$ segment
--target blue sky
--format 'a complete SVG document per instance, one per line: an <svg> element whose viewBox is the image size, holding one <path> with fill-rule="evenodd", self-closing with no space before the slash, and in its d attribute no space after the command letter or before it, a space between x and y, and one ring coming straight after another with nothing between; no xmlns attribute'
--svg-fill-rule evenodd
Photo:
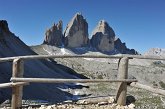
<svg viewBox="0 0 165 109"><path fill-rule="evenodd" d="M81 12L86 19L88 23L89 29L89 35L100 20L104 19L108 22L110 26L115 30L116 36L120 38L124 43L125 41L128 48L133 48L142 53L153 47L165 48L165 0L0 0L0 20L4 19L8 21L10 30L18 36L28 45L35 45L40 44L43 42L46 29L51 27L51 25L55 22L57 23L60 19L63 20L63 27L65 30L66 25L70 20L76 12Z"/></svg>

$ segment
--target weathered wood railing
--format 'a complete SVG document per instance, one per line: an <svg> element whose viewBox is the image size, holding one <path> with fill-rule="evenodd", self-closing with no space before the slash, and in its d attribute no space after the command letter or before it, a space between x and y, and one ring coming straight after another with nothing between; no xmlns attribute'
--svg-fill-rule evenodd
<svg viewBox="0 0 165 109"><path fill-rule="evenodd" d="M12 109L16 109L21 108L22 104L23 86L23 85L27 85L32 82L43 83L66 83L70 82L73 83L77 82L81 83L92 82L119 82L118 85L116 99L117 104L121 105L125 105L126 103L127 86L127 82L137 82L137 80L135 79L129 79L127 78L128 74L128 65L129 59L135 58L142 59L148 59L165 60L165 58L159 57L152 57L133 55L115 55L107 56L101 55L103 56L84 55L42 55L31 55L29 56L20 56L14 57L0 58L0 62L13 61L12 74L11 83L8 83L0 84L0 88L3 88L12 87L12 101L11 105ZM121 59L119 64L118 75L118 79L114 80L116 79L62 79L44 78L23 78L24 70L24 60L33 59L44 59L47 58L114 58Z"/></svg>

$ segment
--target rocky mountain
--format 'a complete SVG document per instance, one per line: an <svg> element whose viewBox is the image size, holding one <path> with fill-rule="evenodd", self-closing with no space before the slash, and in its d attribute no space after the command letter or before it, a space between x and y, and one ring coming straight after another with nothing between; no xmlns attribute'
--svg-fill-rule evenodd
<svg viewBox="0 0 165 109"><path fill-rule="evenodd" d="M66 29L64 30L64 34L62 34L62 21L58 21L60 22L58 24L54 24L51 28L46 31L45 36L44 43L42 44L52 45L58 47L60 47L64 45L65 48L69 48L77 52L77 47L78 48L86 47L82 50L87 49L84 51L81 50L83 49L78 50L79 51L83 52L90 51L92 50L110 54L115 54L119 53L126 54L137 54L137 52L136 50L127 48L125 43L121 43L123 42L118 38L115 36L115 32L114 31L105 20L101 20L98 24L93 31L91 39L89 39L88 34L88 24L85 18L80 13L76 13L75 15L67 25Z"/></svg>
<svg viewBox="0 0 165 109"><path fill-rule="evenodd" d="M114 45L115 49L116 49L120 52L118 53L127 54L138 54L138 52L133 49L131 49L127 48L125 43L122 43L120 39L119 38L115 38Z"/></svg>
<svg viewBox="0 0 165 109"><path fill-rule="evenodd" d="M149 49L146 53L145 51L144 55L152 55L161 56L165 56L165 49L157 48L153 48Z"/></svg>
<svg viewBox="0 0 165 109"><path fill-rule="evenodd" d="M52 60L26 60L24 66L25 69L24 73L24 77L34 77L57 78L75 78L79 77L73 70L69 68L59 64ZM0 56L1 58L5 57L27 55L38 55L33 51L24 43L17 37L12 33L10 31L8 27L7 21L1 20L0 21ZM24 94L23 99L45 100L46 100L54 102L58 101L59 102L68 99L67 97L72 96L72 95L59 89L59 87L62 88L68 86L64 84L52 84L54 85L48 84L29 84L31 85L25 87L24 90ZM10 62L1 62L0 65L0 83L4 83L9 82L12 75L12 63ZM11 98L11 90L9 89L0 89L0 103L6 100Z"/></svg>
<svg viewBox="0 0 165 109"><path fill-rule="evenodd" d="M108 52L113 50L114 48L114 42L115 34L113 30L106 21L102 20L98 23L98 24L94 30L92 34L92 37L90 43L93 48L95 48L100 51L104 51Z"/></svg>
<svg viewBox="0 0 165 109"><path fill-rule="evenodd" d="M62 21L60 20L56 25L54 22L54 24L51 28L47 30L45 34L45 38L43 43L45 44L57 46L62 46L62 41L63 35L62 30L63 32L62 27Z"/></svg>
<svg viewBox="0 0 165 109"><path fill-rule="evenodd" d="M80 13L77 13L68 24L64 32L64 38L65 36L64 40L65 40L64 42L65 46L71 48L82 47L87 46L89 41L88 36L88 24L86 20Z"/></svg>

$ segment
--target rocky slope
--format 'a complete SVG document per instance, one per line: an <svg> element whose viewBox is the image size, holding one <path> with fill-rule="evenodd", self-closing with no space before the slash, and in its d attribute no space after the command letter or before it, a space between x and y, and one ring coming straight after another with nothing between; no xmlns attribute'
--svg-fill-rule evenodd
<svg viewBox="0 0 165 109"><path fill-rule="evenodd" d="M77 78L76 73L71 69L62 65L58 64L57 65L55 61L47 60L26 60L25 63L25 70L24 77L36 77L55 78ZM0 20L0 57L3 58L3 57L27 55L38 55L34 52L24 43L9 30L7 22L3 20ZM31 85L25 87L23 99L45 100L56 102L57 101L59 102L64 100L68 98L66 97L72 96L72 95L59 89L59 87L62 88L67 85L63 84L29 84ZM0 65L0 83L5 83L10 81L10 78L12 74L11 67L12 67L12 63L10 62L1 62ZM2 102L7 99L10 99L11 97L11 90L9 89L0 89L0 102Z"/></svg>
<svg viewBox="0 0 165 109"><path fill-rule="evenodd" d="M165 49L157 48L153 48L149 49L146 53L145 51L144 55L150 55L161 56L165 56Z"/></svg>
<svg viewBox="0 0 165 109"><path fill-rule="evenodd" d="M53 25L50 29L47 30L45 34L45 38L43 43L45 44L57 46L62 46L62 41L63 35L62 30L63 32L62 27L62 21L57 22L59 23Z"/></svg>
<svg viewBox="0 0 165 109"><path fill-rule="evenodd" d="M65 46L70 48L83 47L88 45L88 24L84 18L80 13L77 13L68 24L64 32L65 41L64 42Z"/></svg>
<svg viewBox="0 0 165 109"><path fill-rule="evenodd" d="M118 70L118 59L104 59L84 58L80 58L82 59L76 58L71 59L67 58L69 59L55 59L56 62L67 66L79 73L86 76L87 77L93 79L113 79L117 78ZM138 59L130 59L129 62L128 77L131 78L135 78L137 79L139 83L147 85L153 87L158 88L165 89L165 77L164 79L165 73L165 66L161 66L154 64L151 63L154 62L150 60ZM133 96L136 100L134 104L136 109L141 109L145 108L149 109L153 107L163 109L164 107L165 97L152 93L149 92L144 90L131 87L128 87L128 96ZM83 96L85 95L86 98L92 98L102 96L111 96L116 94L116 83L100 83L92 84L88 83L84 85L88 86L89 84L89 89L82 89L76 90L76 94L77 93ZM33 46L32 49L40 54L47 54L52 55L63 54L68 55L68 54L72 55L76 55L75 53L68 49L64 48L59 48L54 46L46 45L39 45L37 46ZM105 55L99 52L94 52L88 51L90 52L85 53L85 55ZM88 108L90 107L86 107L84 108ZM81 99L83 99L82 96ZM100 109L102 108L97 108Z"/></svg>

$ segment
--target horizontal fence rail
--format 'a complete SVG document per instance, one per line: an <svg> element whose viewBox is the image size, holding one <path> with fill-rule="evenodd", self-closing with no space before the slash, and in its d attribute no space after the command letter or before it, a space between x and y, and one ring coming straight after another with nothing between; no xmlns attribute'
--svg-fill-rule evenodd
<svg viewBox="0 0 165 109"><path fill-rule="evenodd" d="M0 58L0 62L13 61L15 59L19 58L24 60L31 59L38 59L53 58L115 58L119 59L124 57L128 57L130 59L136 58L137 59L143 59L158 60L165 60L165 57L159 56L153 56L137 55L130 55L121 54L117 55L34 55L22 56L10 57Z"/></svg>
<svg viewBox="0 0 165 109"><path fill-rule="evenodd" d="M149 55L123 55L125 54L121 55L124 57L133 58L139 59L143 59L156 60L165 60L165 57L161 56L157 56Z"/></svg>
<svg viewBox="0 0 165 109"><path fill-rule="evenodd" d="M2 83L0 84L0 88L3 88L14 87L22 85L29 85L29 83L25 82L19 82L15 83L9 82L11 83Z"/></svg>
<svg viewBox="0 0 165 109"><path fill-rule="evenodd" d="M93 83L102 82L137 82L137 80L135 79L62 79L48 78L11 78L11 81L16 82L28 82L43 83L78 83L76 82L81 83L86 83L91 82L91 83L95 82Z"/></svg>
<svg viewBox="0 0 165 109"><path fill-rule="evenodd" d="M10 57L0 58L0 62L10 61L14 61L13 60L18 58L23 60L32 59L38 59L53 58L119 58L117 59L124 57L121 55L29 55L27 56L22 56Z"/></svg>

